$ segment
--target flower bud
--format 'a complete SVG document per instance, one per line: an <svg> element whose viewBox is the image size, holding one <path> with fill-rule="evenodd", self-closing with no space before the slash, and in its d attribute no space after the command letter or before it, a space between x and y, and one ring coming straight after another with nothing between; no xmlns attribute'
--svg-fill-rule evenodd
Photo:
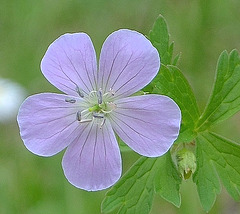
<svg viewBox="0 0 240 214"><path fill-rule="evenodd" d="M190 178L191 174L195 172L196 168L196 158L193 152L185 148L184 148L179 151L178 151L176 155L177 159L177 161L178 169L181 175L185 180Z"/></svg>

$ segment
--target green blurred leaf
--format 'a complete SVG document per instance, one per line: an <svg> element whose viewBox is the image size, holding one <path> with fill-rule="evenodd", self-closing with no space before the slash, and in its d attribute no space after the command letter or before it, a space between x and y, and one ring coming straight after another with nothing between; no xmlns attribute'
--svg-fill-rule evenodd
<svg viewBox="0 0 240 214"><path fill-rule="evenodd" d="M219 194L221 189L218 177L220 178L223 184L229 193L235 200L239 200L240 198L240 145L230 141L224 138L213 133L203 133L197 137L197 169L193 177L195 183L196 183L201 203L205 211L209 211L213 205L216 198L216 194Z"/></svg>
<svg viewBox="0 0 240 214"><path fill-rule="evenodd" d="M152 29L149 34L149 38L153 45L158 51L161 59L161 63L167 65L171 64L173 53L173 51L174 43L172 42L169 47L169 34L167 25L166 21L162 15L159 15L159 16L155 22Z"/></svg>
<svg viewBox="0 0 240 214"><path fill-rule="evenodd" d="M156 172L158 168L158 163L157 158L151 158L141 157L126 173L117 184L110 189L107 193L105 198L102 204L102 211L107 213L112 211L117 208L119 208L118 214L131 214L135 213L140 214L145 214L149 213L152 205L153 196L154 188L154 177Z"/></svg>
<svg viewBox="0 0 240 214"><path fill-rule="evenodd" d="M189 142L193 140L196 136L195 130L195 124L199 117L199 112L196 101L195 97L190 86L188 82L181 72L177 67L173 66L166 66L162 65L160 71L153 81L152 80L151 87L153 88L152 93L162 94L170 97L177 103L181 110L182 116L182 122L181 127L180 134L176 142Z"/></svg>
<svg viewBox="0 0 240 214"><path fill-rule="evenodd" d="M158 158L158 170L155 177L155 184L156 192L160 194L162 198L174 204L175 206L180 207L181 203L181 199L179 191L181 182L182 180L172 160L170 152L169 152L163 156Z"/></svg>
<svg viewBox="0 0 240 214"><path fill-rule="evenodd" d="M198 123L198 127L199 131L205 130L212 125L224 120L230 117L238 111L240 110L240 58L238 53L235 49L229 54L225 50L220 56L218 62L214 87L210 100L205 110Z"/></svg>

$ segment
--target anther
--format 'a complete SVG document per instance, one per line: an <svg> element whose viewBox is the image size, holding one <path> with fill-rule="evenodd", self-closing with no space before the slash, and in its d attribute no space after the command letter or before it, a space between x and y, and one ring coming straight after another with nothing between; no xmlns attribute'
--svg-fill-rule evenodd
<svg viewBox="0 0 240 214"><path fill-rule="evenodd" d="M78 111L76 115L76 119L81 123L90 122L93 120L91 119L82 119L82 113L85 111L82 112Z"/></svg>
<svg viewBox="0 0 240 214"><path fill-rule="evenodd" d="M92 114L94 118L103 119L104 118L104 114L95 112L92 113Z"/></svg>
<svg viewBox="0 0 240 214"><path fill-rule="evenodd" d="M115 94L114 90L111 88L110 87L109 91L112 96L116 95Z"/></svg>
<svg viewBox="0 0 240 214"><path fill-rule="evenodd" d="M77 101L73 98L71 98L67 97L66 99L65 97L65 102L71 103L75 103Z"/></svg>
<svg viewBox="0 0 240 214"><path fill-rule="evenodd" d="M76 115L76 119L79 121L81 121L81 112L79 110Z"/></svg>
<svg viewBox="0 0 240 214"><path fill-rule="evenodd" d="M97 92L98 104L102 104L102 92L100 88Z"/></svg>
<svg viewBox="0 0 240 214"><path fill-rule="evenodd" d="M84 98L84 94L82 90L77 86L76 89L77 94L78 93L81 98Z"/></svg>

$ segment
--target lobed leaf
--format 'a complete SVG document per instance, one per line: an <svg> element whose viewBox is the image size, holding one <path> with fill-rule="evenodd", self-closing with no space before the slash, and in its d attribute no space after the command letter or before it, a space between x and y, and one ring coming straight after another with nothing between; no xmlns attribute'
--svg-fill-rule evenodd
<svg viewBox="0 0 240 214"><path fill-rule="evenodd" d="M201 203L205 211L209 211L212 207L216 199L221 190L220 179L223 184L231 196L236 200L240 200L240 145L223 138L213 133L203 131L209 128L214 124L224 120L236 113L240 108L240 58L238 52L234 49L229 55L225 50L221 55L218 61L216 76L213 91L203 115L199 119L199 112L195 97L188 82L179 69L173 65L177 64L180 54L172 60L174 43L169 44L169 35L165 19L160 15L156 21L150 33L149 39L158 51L161 57L161 67L160 71L151 83L143 89L145 91L165 95L170 97L177 103L181 110L182 114L182 120L180 134L176 142L192 142L196 137L196 144L197 168L193 176L193 180L196 184ZM141 157L127 172L120 180L119 182L108 191L102 205L102 211L108 213L118 208L118 214L146 214L150 212L153 198L154 190L159 193L161 197L179 207L181 203L181 198L179 192L180 185L182 180L172 160L170 152L158 158L151 158ZM122 141L118 139L121 150L128 151L129 149Z"/></svg>
<svg viewBox="0 0 240 214"><path fill-rule="evenodd" d="M106 213L110 212L117 208L119 208L118 214L132 214L136 213L141 214L145 214L149 213L151 208L152 204L154 189L154 177L156 172L158 168L158 164L157 158L151 158L141 157L126 173L117 184L112 187L107 193L105 198L102 203L102 211Z"/></svg>
<svg viewBox="0 0 240 214"><path fill-rule="evenodd" d="M226 119L230 117L240 110L240 58L238 53L235 49L229 54L225 50L220 56L218 62L215 81L213 91L208 104L198 123L198 131L203 131L207 129L211 126Z"/></svg>
<svg viewBox="0 0 240 214"><path fill-rule="evenodd" d="M161 63L167 65L171 64L172 63L173 49L174 45L173 41L169 46L169 36L168 29L166 21L162 15L159 15L159 16L155 22L152 29L149 34L149 38L153 45L158 51L161 59ZM174 59L174 64L176 64L179 58L178 57Z"/></svg>
<svg viewBox="0 0 240 214"><path fill-rule="evenodd" d="M231 196L236 200L240 200L240 145L230 141L216 134L207 132L200 134L197 138L197 169L193 177L194 182L196 183L201 203L205 211L209 211L213 205L216 198L216 194L220 193L221 188L220 186L218 177L220 178L223 184Z"/></svg>
<svg viewBox="0 0 240 214"><path fill-rule="evenodd" d="M200 135L197 139L197 145L196 154L197 166L196 171L193 175L193 181L196 183L199 196L201 204L202 204L203 208L206 212L210 210L214 204L216 199L216 195L220 193L221 189L217 174L215 170L210 157L208 151L205 150L205 145L202 141Z"/></svg>
<svg viewBox="0 0 240 214"><path fill-rule="evenodd" d="M163 156L159 158L158 165L158 170L155 177L155 186L156 192L160 194L161 197L170 202L174 204L175 206L180 207L181 203L181 199L179 191L181 182L182 180L179 173L176 168L172 160L170 152L168 152Z"/></svg>
<svg viewBox="0 0 240 214"><path fill-rule="evenodd" d="M199 112L195 97L190 86L188 82L181 72L177 67L173 66L166 66L162 65L161 70L152 82L151 85L152 89L152 93L162 94L170 97L177 103L181 110L182 116L182 122L179 136L176 142L189 142L193 140L196 136L195 128L195 124L199 117Z"/></svg>

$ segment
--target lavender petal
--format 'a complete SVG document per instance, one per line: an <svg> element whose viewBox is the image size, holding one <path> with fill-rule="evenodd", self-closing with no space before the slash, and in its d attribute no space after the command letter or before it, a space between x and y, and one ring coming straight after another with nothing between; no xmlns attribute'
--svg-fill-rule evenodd
<svg viewBox="0 0 240 214"><path fill-rule="evenodd" d="M68 97L64 95L49 93L42 93L44 94L39 94L28 97L21 106L17 118L20 130L20 134L27 149L35 154L43 156L51 156L59 152L69 145L76 137L83 127L76 121L76 113L79 108L79 102L82 101L75 97L77 103L70 103L65 101Z"/></svg>
<svg viewBox="0 0 240 214"><path fill-rule="evenodd" d="M145 95L141 96L138 96L126 98L121 99L116 102L117 108L112 112L111 117L111 122L114 130L125 143L135 151L140 154L149 157L155 157L160 156L167 152L177 138L179 133L180 126L181 120L181 113L179 108L173 100L165 96L159 95Z"/></svg>
<svg viewBox="0 0 240 214"><path fill-rule="evenodd" d="M138 91L145 86L152 80L159 70L160 64L159 54L147 38L138 32L124 29L115 32L110 35L106 40L103 45L100 56L99 69L99 78L98 80L99 88L102 88L104 93L112 89L115 93L116 98L125 97L130 95Z"/></svg>
<svg viewBox="0 0 240 214"><path fill-rule="evenodd" d="M96 90L96 77L97 67L96 56L94 48L92 42L90 38L87 34L83 33L79 33L69 34L69 33L61 36L57 39L50 45L43 58L41 64L41 69L45 77L55 86L62 91L68 94L77 96L80 90L85 94L86 94L93 90Z"/></svg>
<svg viewBox="0 0 240 214"><path fill-rule="evenodd" d="M68 147L65 154L63 158L62 164L64 171L66 177L70 183L79 188L89 191L95 191L105 189L113 185L120 177L122 169L121 168L121 158L120 153L116 139L112 129L108 120L104 124L101 129L99 124L93 122L88 124L87 128L83 130L77 141Z"/></svg>

